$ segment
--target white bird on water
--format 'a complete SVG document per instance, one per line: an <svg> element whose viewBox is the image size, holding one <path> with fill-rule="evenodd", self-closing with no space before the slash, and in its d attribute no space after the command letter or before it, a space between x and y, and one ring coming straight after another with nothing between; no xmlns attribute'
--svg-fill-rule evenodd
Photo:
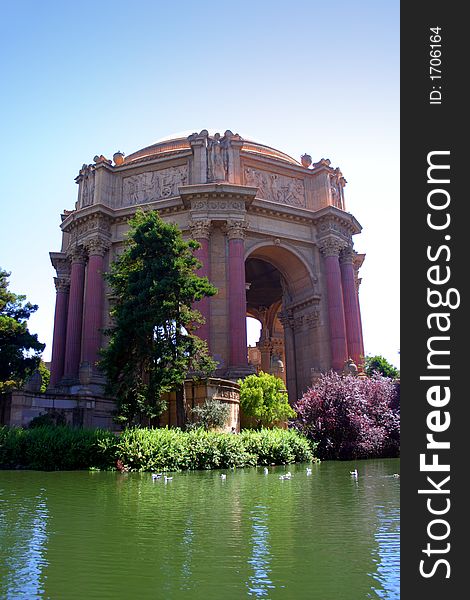
<svg viewBox="0 0 470 600"><path fill-rule="evenodd" d="M282 480L288 480L288 479L290 480L292 476L290 472L289 472L284 475L279 476L279 479Z"/></svg>
<svg viewBox="0 0 470 600"><path fill-rule="evenodd" d="M161 478L162 476L162 474L161 473L155 474L153 472L152 476L152 480L154 481Z"/></svg>
<svg viewBox="0 0 470 600"><path fill-rule="evenodd" d="M221 474L220 477L223 481L224 480L226 479L226 474Z"/></svg>
<svg viewBox="0 0 470 600"><path fill-rule="evenodd" d="M307 467L306 470L307 477L308 476L312 474L312 469Z"/></svg>
<svg viewBox="0 0 470 600"><path fill-rule="evenodd" d="M264 467L264 474L267 475L268 475L269 472L267 467Z"/></svg>
<svg viewBox="0 0 470 600"><path fill-rule="evenodd" d="M167 483L167 482L172 480L174 478L171 476L169 477L165 475L164 478L165 483Z"/></svg>
<svg viewBox="0 0 470 600"><path fill-rule="evenodd" d="M356 468L354 471L350 471L351 476L355 477L356 478L358 477L358 473Z"/></svg>

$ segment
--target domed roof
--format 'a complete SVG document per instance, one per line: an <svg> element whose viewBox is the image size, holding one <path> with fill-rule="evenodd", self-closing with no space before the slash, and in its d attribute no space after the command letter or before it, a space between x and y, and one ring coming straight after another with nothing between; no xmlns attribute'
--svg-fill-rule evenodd
<svg viewBox="0 0 470 600"><path fill-rule="evenodd" d="M191 146L187 136L183 137L180 133L177 137L164 138L153 144L135 152L125 157L124 164L128 165L135 162L150 160L154 158L160 158L167 157L191 150ZM242 152L275 159L298 166L300 163L290 156L267 145L256 142L245 138L241 138L243 142Z"/></svg>

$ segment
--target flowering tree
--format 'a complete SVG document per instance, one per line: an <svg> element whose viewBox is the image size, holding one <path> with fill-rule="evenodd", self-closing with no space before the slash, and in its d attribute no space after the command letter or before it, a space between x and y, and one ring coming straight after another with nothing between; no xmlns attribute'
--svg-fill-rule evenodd
<svg viewBox="0 0 470 600"><path fill-rule="evenodd" d="M368 378L359 378L351 376L343 377L331 371L328 375L323 375L303 396L294 406L298 416L293 423L294 427L314 441L318 443L317 453L321 459L343 459L397 456L399 452L400 418L399 411L399 386L391 379L378 375Z"/></svg>

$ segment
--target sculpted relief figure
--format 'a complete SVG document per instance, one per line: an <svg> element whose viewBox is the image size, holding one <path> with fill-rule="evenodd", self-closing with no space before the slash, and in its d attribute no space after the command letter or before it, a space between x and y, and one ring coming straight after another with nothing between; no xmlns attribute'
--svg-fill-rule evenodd
<svg viewBox="0 0 470 600"><path fill-rule="evenodd" d="M223 181L227 180L228 170L228 154L226 145L220 137L220 133L216 133L213 138L208 138L207 143L208 167L208 180L212 182Z"/></svg>
<svg viewBox="0 0 470 600"><path fill-rule="evenodd" d="M247 166L244 171L246 184L253 186L258 188L258 197L268 200L292 206L305 207L306 204L303 180L267 172L256 169Z"/></svg>
<svg viewBox="0 0 470 600"><path fill-rule="evenodd" d="M336 168L330 175L330 186L331 200L333 205L343 210L343 195L342 191L346 181L343 176L339 168Z"/></svg>
<svg viewBox="0 0 470 600"><path fill-rule="evenodd" d="M84 207L93 204L94 191L95 183L95 174L93 165L83 164L76 181L81 184L80 191L80 207Z"/></svg>
<svg viewBox="0 0 470 600"><path fill-rule="evenodd" d="M129 206L149 202L178 195L178 187L187 183L187 170L185 166L176 167L143 173L124 178L123 185L122 206Z"/></svg>

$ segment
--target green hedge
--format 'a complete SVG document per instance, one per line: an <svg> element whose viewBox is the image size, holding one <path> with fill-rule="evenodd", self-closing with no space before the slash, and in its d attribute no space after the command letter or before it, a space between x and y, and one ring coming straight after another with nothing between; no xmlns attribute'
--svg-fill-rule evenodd
<svg viewBox="0 0 470 600"><path fill-rule="evenodd" d="M0 427L0 468L23 468L39 470L65 470L86 469L92 466L99 468L107 468L114 460L112 446L115 441L115 436L111 432L98 429L74 429L64 426L43 426L28 429Z"/></svg>
<svg viewBox="0 0 470 600"><path fill-rule="evenodd" d="M44 470L66 470L91 468L114 469L118 460L120 467L130 471L173 471L191 469L207 469L301 462L314 460L314 447L305 437L294 431L275 429L257 431L247 430L238 435L196 429L185 432L174 428L154 429L134 428L117 435L105 430L72 429L67 427L39 427L32 429L24 429L1 427L0 432L0 468L22 468Z"/></svg>

